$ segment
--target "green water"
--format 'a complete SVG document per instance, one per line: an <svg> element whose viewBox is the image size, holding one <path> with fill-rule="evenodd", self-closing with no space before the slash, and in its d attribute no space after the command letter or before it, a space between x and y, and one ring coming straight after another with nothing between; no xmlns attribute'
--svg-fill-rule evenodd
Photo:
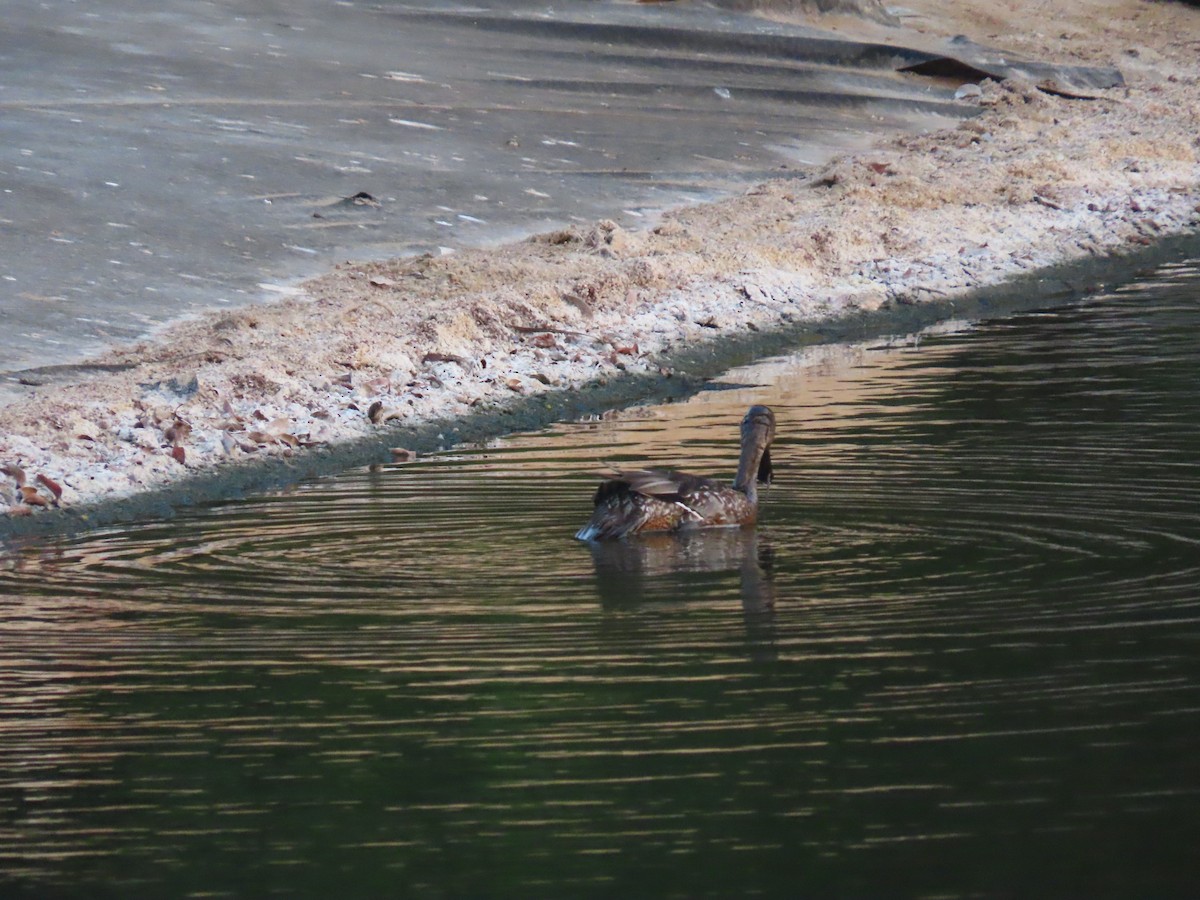
<svg viewBox="0 0 1200 900"><path fill-rule="evenodd" d="M1077 305L871 347L821 348L735 372L694 399L305 485L292 492L11 551L0 559L0 897L288 897L1179 896L1194 888L1200 821L1200 398L1200 271L1176 265L1139 287ZM602 462L646 462L732 477L738 420L750 403L769 403L779 418L775 475L758 529L594 546L574 541Z"/></svg>

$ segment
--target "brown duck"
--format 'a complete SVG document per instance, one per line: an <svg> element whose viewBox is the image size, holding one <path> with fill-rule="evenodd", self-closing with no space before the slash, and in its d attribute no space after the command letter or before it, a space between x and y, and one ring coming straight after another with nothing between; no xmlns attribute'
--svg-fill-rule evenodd
<svg viewBox="0 0 1200 900"><path fill-rule="evenodd" d="M712 527L753 525L757 518L757 483L769 483L772 470L769 448L775 433L775 416L767 406L757 405L750 408L741 423L741 451L737 473L732 487L707 478L665 470L641 470L617 471L608 476L596 491L592 518L575 536L582 540L612 539L645 532L666 532Z"/></svg>

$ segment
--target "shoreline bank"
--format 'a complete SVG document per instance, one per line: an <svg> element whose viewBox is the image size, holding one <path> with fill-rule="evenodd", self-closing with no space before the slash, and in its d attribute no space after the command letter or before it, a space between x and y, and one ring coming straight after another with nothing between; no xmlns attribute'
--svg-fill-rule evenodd
<svg viewBox="0 0 1200 900"><path fill-rule="evenodd" d="M473 411L462 417L395 425L374 431L356 440L329 444L294 455L268 455L195 472L149 489L93 503L46 508L39 515L0 518L0 544L20 545L23 541L60 537L111 525L171 517L187 509L237 499L250 494L281 490L363 466L398 462L391 449L401 445L418 457L460 444L472 444L647 403L685 399L704 389L712 378L731 368L814 345L868 342L882 338L911 334L949 319L982 320L1077 302L1135 281L1162 264L1200 257L1200 233L1173 236L1125 256L1085 259L1027 274L1003 283L981 288L954 300L937 300L921 304L894 304L878 310L815 324L807 323L771 332L748 332L680 351L664 361L671 374L639 373L585 385L574 391L558 391L510 399L507 405Z"/></svg>
<svg viewBox="0 0 1200 900"><path fill-rule="evenodd" d="M498 248L341 266L274 304L200 316L62 373L27 373L29 394L0 407L0 539L168 514L175 507L265 489L385 459L389 445L423 452L445 442L473 441L690 389L729 365L814 339L894 334L963 310L1003 309L1084 295L1097 283L1130 279L1132 271L1191 251L1200 222L1200 64L1177 34L1200 33L1200 9L1159 3L1152 12L1175 30L1145 35L1127 86L1069 98L1016 80L980 83L980 115L943 131L884 140L871 150L841 158L810 177L765 182L739 197L668 212L653 227L634 233L607 221L552 232ZM1095 60L1095 48L1140 33L1136 15L1115 35L1112 21L1070 41L1073 60Z"/></svg>

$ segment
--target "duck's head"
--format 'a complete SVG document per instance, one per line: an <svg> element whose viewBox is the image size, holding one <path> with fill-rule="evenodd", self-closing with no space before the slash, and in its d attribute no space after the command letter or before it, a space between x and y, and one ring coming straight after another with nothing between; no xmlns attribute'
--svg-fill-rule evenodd
<svg viewBox="0 0 1200 900"><path fill-rule="evenodd" d="M747 412L742 421L741 425L743 441L753 434L757 437L761 434L765 444L769 446L775 434L776 422L773 411L765 405L753 405Z"/></svg>
<svg viewBox="0 0 1200 900"><path fill-rule="evenodd" d="M770 482L773 472L769 448L775 435L776 423L774 413L768 406L756 405L749 409L742 421L741 432L743 454L749 449L754 456L758 456L757 465L757 482L766 484Z"/></svg>

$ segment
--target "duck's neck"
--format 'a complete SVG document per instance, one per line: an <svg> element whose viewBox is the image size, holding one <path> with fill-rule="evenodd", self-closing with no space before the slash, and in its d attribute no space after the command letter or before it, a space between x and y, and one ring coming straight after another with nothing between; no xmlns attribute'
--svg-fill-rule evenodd
<svg viewBox="0 0 1200 900"><path fill-rule="evenodd" d="M752 504L757 504L757 478L763 455L766 449L765 442L758 440L756 436L752 436L748 439L743 441L736 478L733 485L734 489L744 493Z"/></svg>

